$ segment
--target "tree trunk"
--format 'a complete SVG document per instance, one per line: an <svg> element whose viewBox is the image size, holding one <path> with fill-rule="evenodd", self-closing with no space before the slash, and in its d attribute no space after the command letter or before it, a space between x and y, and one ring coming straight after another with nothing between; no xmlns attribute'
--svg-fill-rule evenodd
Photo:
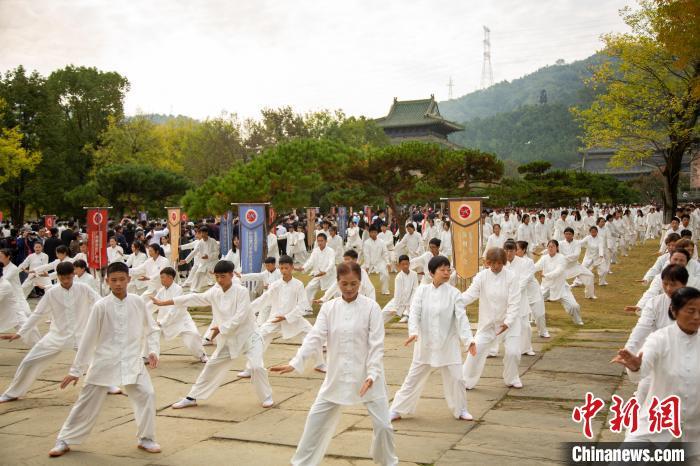
<svg viewBox="0 0 700 466"><path fill-rule="evenodd" d="M672 145L667 151L666 164L662 173L664 177L664 191L663 195L664 207L664 223L670 223L671 219L675 214L676 209L678 205L678 189L680 178L682 159L686 149L684 145L678 144L676 145Z"/></svg>

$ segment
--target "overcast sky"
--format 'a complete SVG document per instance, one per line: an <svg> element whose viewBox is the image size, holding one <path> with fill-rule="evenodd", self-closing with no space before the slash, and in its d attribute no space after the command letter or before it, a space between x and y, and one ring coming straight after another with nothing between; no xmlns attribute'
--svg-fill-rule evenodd
<svg viewBox="0 0 700 466"><path fill-rule="evenodd" d="M116 71L127 77L132 85L126 99L126 113L171 113L203 118L226 111L244 117L257 116L260 108L290 105L299 111L342 108L348 114L378 117L386 113L394 96L404 99L423 98L433 93L440 101L448 97L448 78L453 77L455 98L478 88L481 80L483 25L490 26L494 81L514 79L562 58L569 62L589 56L600 48L600 33L626 31L617 11L634 0L344 0L0 0L0 71L21 65L47 74L70 63Z"/></svg>

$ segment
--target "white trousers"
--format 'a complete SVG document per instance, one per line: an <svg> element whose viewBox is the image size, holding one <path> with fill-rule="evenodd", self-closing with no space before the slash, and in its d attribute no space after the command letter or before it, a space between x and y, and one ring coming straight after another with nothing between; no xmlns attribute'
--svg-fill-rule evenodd
<svg viewBox="0 0 700 466"><path fill-rule="evenodd" d="M478 382L483 371L488 353L497 337L496 335L497 329L495 324L490 326L477 330L474 340L476 344L476 357L468 353L463 366L464 378L468 389L474 388ZM504 348L503 367L503 380L506 385L511 385L520 382L519 373L519 364L521 356L521 347L520 343L521 333L521 320L518 318L511 327L503 333Z"/></svg>
<svg viewBox="0 0 700 466"><path fill-rule="evenodd" d="M85 384L82 388L79 396L72 408L58 435L58 439L69 444L80 444L89 434L95 425L103 403L108 393L108 387L89 384ZM133 407L137 426L137 439L150 439L155 441L155 394L149 374L145 371L139 377L136 384L130 384L123 387Z"/></svg>
<svg viewBox="0 0 700 466"><path fill-rule="evenodd" d="M533 351L532 344L532 331L528 314L520 317L521 321L520 323L521 331L520 342L521 354Z"/></svg>
<svg viewBox="0 0 700 466"><path fill-rule="evenodd" d="M334 434L342 413L341 405L319 398L317 398L311 407L305 425L304 430L296 451L291 461L292 466L315 466L321 464ZM390 419L387 399L383 398L364 403L369 413L373 423L373 438L370 453L375 463L385 466L398 465L398 458L395 453L393 430Z"/></svg>
<svg viewBox="0 0 700 466"><path fill-rule="evenodd" d="M383 263L373 268L373 273L377 273L379 276L381 288L381 294L389 294L389 273L387 268L387 264Z"/></svg>
<svg viewBox="0 0 700 466"><path fill-rule="evenodd" d="M394 303L394 298L392 298L384 307L382 310L382 316L385 324L389 322L395 315L400 317L404 316L408 317L410 306L402 305L404 306L396 306Z"/></svg>
<svg viewBox="0 0 700 466"><path fill-rule="evenodd" d="M396 393L391 407L391 411L404 415L415 413L419 399L425 387L433 367L429 364L424 364L413 361L401 387ZM445 399L452 415L458 419L463 411L467 411L467 403L466 388L461 369L459 363L440 367L441 371Z"/></svg>
<svg viewBox="0 0 700 466"><path fill-rule="evenodd" d="M260 327L260 333L263 340L263 351L266 351L276 335L281 332L281 323L275 323L267 322ZM325 363L325 360L322 348L319 347L316 352L315 363L315 368ZM313 327L308 327L308 328L300 332L306 335ZM245 369L250 370L249 364Z"/></svg>
<svg viewBox="0 0 700 466"><path fill-rule="evenodd" d="M565 310L571 317L574 323L578 324L581 320L580 310L580 306L575 299L569 287L565 286L563 290L560 298L558 301L561 303ZM545 290L543 293L543 298L548 301L549 298L549 290Z"/></svg>
<svg viewBox="0 0 700 466"><path fill-rule="evenodd" d="M184 345L190 352L194 357L199 358L205 354L206 354L203 347L202 343L202 339L198 332L189 330L181 332L178 336L182 339Z"/></svg>
<svg viewBox="0 0 700 466"><path fill-rule="evenodd" d="M544 300L542 298L540 293L536 298L529 303L533 319L534 319L539 335L542 336L548 333L546 325L545 308Z"/></svg>
<svg viewBox="0 0 700 466"><path fill-rule="evenodd" d="M207 399L217 390L227 373L233 367L235 355L231 355L228 348L223 348L214 356L210 357L187 396L194 399ZM255 334L252 337L252 347L244 353L247 359L247 364L251 373L251 383L258 399L262 402L272 396L272 391L263 361L263 342L259 335Z"/></svg>
<svg viewBox="0 0 700 466"><path fill-rule="evenodd" d="M313 277L310 281L305 288L305 291L307 296L307 300L310 306L312 304L316 294L319 290L322 290L321 283L321 277Z"/></svg>
<svg viewBox="0 0 700 466"><path fill-rule="evenodd" d="M603 285L607 284L606 280L606 276L609 270L609 263L605 257L593 257L585 256L582 265L590 270L597 269L598 279L599 285ZM577 281L583 283L579 280L578 276L575 282L576 283Z"/></svg>
<svg viewBox="0 0 700 466"><path fill-rule="evenodd" d="M33 346L20 363L10 385L5 392L4 395L14 398L18 398L24 396L38 377L48 366L64 349L64 348L44 343L40 342Z"/></svg>

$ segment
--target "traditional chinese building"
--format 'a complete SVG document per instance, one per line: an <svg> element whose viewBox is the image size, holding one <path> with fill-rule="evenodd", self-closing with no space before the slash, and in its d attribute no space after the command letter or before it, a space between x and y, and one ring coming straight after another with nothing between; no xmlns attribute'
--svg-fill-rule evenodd
<svg viewBox="0 0 700 466"><path fill-rule="evenodd" d="M610 162L616 153L616 150L611 148L596 148L586 150L581 152L581 160L580 165L571 168L579 168L585 172L611 175L620 180L625 181L633 179L643 175L658 172L658 166L664 166L663 156L657 153L653 155L648 159L626 166L620 167L616 167L610 166ZM682 162L681 173L686 174L690 174L690 168L691 156L686 156Z"/></svg>
<svg viewBox="0 0 700 466"><path fill-rule="evenodd" d="M463 130L463 126L443 118L440 113L437 102L432 94L429 99L400 101L395 97L387 116L375 120L378 126L382 127L386 135L391 139L392 143L398 144L405 141L413 140L425 142L434 142L455 149L462 147L448 140L447 136L452 133Z"/></svg>

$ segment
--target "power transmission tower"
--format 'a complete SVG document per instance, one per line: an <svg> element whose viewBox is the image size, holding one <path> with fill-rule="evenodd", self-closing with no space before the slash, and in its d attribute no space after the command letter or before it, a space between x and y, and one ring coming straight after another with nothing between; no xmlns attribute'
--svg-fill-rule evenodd
<svg viewBox="0 0 700 466"><path fill-rule="evenodd" d="M484 34L483 47L484 45L483 56L483 61L481 77L481 89L484 89L493 85L493 74L491 60L490 28L483 26Z"/></svg>
<svg viewBox="0 0 700 466"><path fill-rule="evenodd" d="M453 81L451 76L447 85L448 89L448 100L452 100L453 98L453 88L454 86Z"/></svg>

